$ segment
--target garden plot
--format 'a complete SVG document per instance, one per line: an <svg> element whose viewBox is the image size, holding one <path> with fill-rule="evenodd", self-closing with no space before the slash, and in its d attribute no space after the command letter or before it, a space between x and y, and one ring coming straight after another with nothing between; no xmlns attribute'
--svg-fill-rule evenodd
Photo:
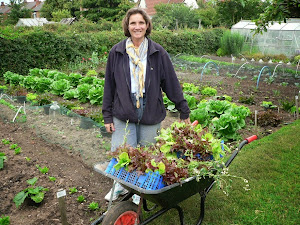
<svg viewBox="0 0 300 225"><path fill-rule="evenodd" d="M92 165L97 162L106 160L106 153L109 149L110 138L101 136L99 128L81 129L79 119L64 115L58 116L55 120L51 120L48 115L44 115L43 109L26 107L26 121L19 117L16 123L10 123L16 113L6 106L0 105L0 121L1 139L8 139L22 147L22 152L17 155L7 146L1 144L0 151L5 153L7 158L0 173L4 178L1 182L1 202L0 213L11 217L11 224L60 224L60 219L58 203L55 193L61 188L67 190L67 214L68 222L72 224L89 224L91 220L96 219L106 208L106 202L102 199L111 186L112 181L92 171ZM219 77L210 73L204 75L202 81L200 81L201 74L182 71L177 73L181 83L188 82L200 87L209 86L216 89L218 96L228 95L232 97L232 101L238 105L246 105L253 114L255 110L265 113L266 109L262 104L263 100L279 107L269 108L272 112L281 118L280 122L274 126L270 124L263 126L254 127L254 120L250 116L246 120L246 127L239 131L242 139L256 133L260 138L273 132L286 124L293 122L296 117L291 113L283 109L283 103L293 102L300 89L295 86L284 86L279 82L268 83L261 80L258 90L255 88L256 82L250 79L243 79L227 76L225 71L221 70ZM45 199L41 204L36 205L26 201L18 209L13 202L13 197L29 185L25 181L37 176L39 185L49 189L45 194ZM178 115L174 117L168 115L161 125L165 128L178 119ZM99 204L99 210L94 211L88 208L93 201ZM40 173L36 165L43 167L48 167L49 171L45 174ZM77 198L81 195L85 196L83 203L78 203ZM79 191L69 195L70 188L75 188ZM55 182L49 180L48 176L57 178ZM201 95L193 95L200 101ZM63 99L56 97L57 102ZM88 108L93 108L93 106L84 105ZM32 159L27 162L26 157ZM13 103L17 107L21 105ZM244 75L248 73L243 70Z"/></svg>

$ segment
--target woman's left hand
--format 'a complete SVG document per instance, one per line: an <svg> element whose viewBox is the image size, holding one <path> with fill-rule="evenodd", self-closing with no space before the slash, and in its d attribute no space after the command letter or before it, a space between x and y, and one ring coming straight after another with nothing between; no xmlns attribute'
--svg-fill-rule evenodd
<svg viewBox="0 0 300 225"><path fill-rule="evenodd" d="M189 117L186 119L180 121L183 122L187 124L191 124L190 118Z"/></svg>

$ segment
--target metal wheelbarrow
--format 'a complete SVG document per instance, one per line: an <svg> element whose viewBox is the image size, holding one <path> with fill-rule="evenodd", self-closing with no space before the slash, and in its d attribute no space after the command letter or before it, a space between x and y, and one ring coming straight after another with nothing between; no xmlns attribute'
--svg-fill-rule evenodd
<svg viewBox="0 0 300 225"><path fill-rule="evenodd" d="M184 214L182 208L177 204L198 193L199 193L201 198L201 206L199 218L197 222L197 225L201 224L204 218L205 206L204 208L206 196L212 188L215 182L213 178L207 178L197 181L195 177L191 177L186 179L180 183L175 183L157 190L148 190L135 185L105 172L105 166L99 163L94 166L94 170L112 179L116 182L118 182L130 192L122 198L117 204L110 208L110 202L108 211L91 224L92 225L102 224L105 225L109 224L114 225L129 225L138 224L142 225L147 224L171 209L177 209L181 225L184 225ZM228 167L243 147L247 144L258 138L254 135L242 141L237 149L233 151L230 157L224 165ZM141 206L147 212L155 210L158 206L162 207L153 214L144 219L141 214ZM139 205L134 204L133 202L128 200L135 194L139 195L141 198ZM148 207L147 201L154 203L156 205L150 209Z"/></svg>

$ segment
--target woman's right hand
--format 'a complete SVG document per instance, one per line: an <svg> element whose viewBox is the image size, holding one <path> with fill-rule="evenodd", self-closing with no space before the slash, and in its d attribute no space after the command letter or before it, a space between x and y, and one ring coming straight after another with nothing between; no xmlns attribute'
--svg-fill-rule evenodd
<svg viewBox="0 0 300 225"><path fill-rule="evenodd" d="M114 124L112 123L108 123L110 124L105 124L106 131L109 133L111 133L115 131Z"/></svg>

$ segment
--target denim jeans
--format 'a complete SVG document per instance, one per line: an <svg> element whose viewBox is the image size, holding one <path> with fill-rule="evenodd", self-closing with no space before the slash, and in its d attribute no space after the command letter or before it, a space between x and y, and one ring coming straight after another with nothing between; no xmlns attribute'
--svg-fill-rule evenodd
<svg viewBox="0 0 300 225"><path fill-rule="evenodd" d="M112 134L111 147L111 151L115 151L117 147L118 147L123 144L125 139L127 144L133 147L137 147L138 145L145 146L156 142L155 137L158 136L158 133L160 129L160 123L153 125L146 125L134 123L127 123L118 119L114 117L113 120L115 130Z"/></svg>
<svg viewBox="0 0 300 225"><path fill-rule="evenodd" d="M145 146L156 142L155 137L157 136L160 129L160 123L153 125L145 125L138 123L128 123L120 120L114 117L113 120L115 131L112 135L111 146L111 151L115 151L117 147L121 145L126 141L127 144L133 147L137 147L138 145ZM146 103L146 98L144 95L144 98L140 98L140 108L136 108L136 112L137 116L138 116L138 120L141 120ZM131 94L131 98L134 105L136 107L136 99L135 94Z"/></svg>

